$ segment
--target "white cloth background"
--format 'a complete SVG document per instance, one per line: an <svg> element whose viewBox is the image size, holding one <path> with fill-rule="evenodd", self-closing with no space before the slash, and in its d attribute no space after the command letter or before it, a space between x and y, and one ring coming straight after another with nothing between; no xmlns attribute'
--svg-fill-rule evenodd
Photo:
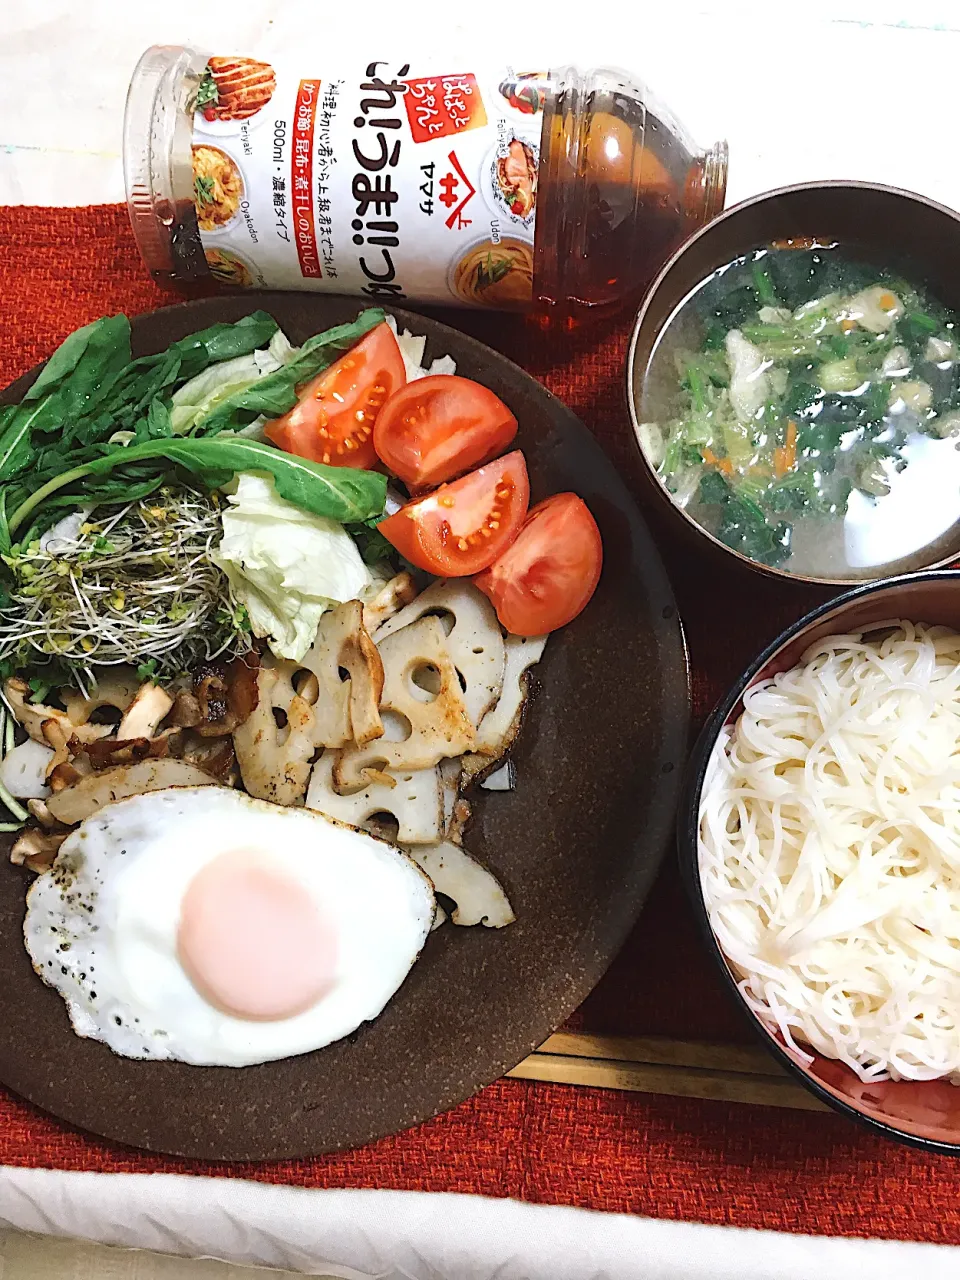
<svg viewBox="0 0 960 1280"><path fill-rule="evenodd" d="M230 1180L157 1175L108 1175L5 1169L0 1170L0 1225L192 1256L213 1255L221 1259L346 1280L810 1280L955 1280L960 1264L954 1248L893 1242L828 1239L694 1225L461 1196L377 1191L312 1191Z"/></svg>
<svg viewBox="0 0 960 1280"><path fill-rule="evenodd" d="M808 0L803 6L685 0L657 6L636 0L532 0L499 8L434 0L335 5L315 0L125 0L4 0L0 5L0 204L81 204L123 200L120 138L124 95L133 63L150 42L182 42L230 53L310 46L333 68L340 51L410 50L499 55L518 65L621 65L643 76L704 144L726 136L731 148L729 203L779 183L844 176L907 186L960 208L960 167L955 160L957 69L960 65L960 4L955 0ZM773 1235L462 1197L385 1192L316 1192L221 1180L62 1173L0 1168L0 1226L332 1276L461 1280L627 1280L832 1280L954 1277L960 1270L958 1250L904 1244ZM143 1260L96 1262L78 1253L74 1268L45 1271L50 1276L154 1276Z"/></svg>

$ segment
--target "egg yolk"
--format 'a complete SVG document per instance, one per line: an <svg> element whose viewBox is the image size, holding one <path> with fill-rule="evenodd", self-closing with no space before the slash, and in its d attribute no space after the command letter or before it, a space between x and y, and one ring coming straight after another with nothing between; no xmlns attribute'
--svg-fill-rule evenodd
<svg viewBox="0 0 960 1280"><path fill-rule="evenodd" d="M276 867L267 857L252 850L232 850L216 856L196 874L183 896L177 936L178 959L199 992L214 1006L235 1017L252 1020L277 1020L292 1017L315 1005L334 984L336 961L336 938L305 886Z"/></svg>

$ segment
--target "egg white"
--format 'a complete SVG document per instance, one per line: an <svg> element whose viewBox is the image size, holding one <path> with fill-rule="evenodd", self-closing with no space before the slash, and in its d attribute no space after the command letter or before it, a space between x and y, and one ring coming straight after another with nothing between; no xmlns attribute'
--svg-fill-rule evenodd
<svg viewBox="0 0 960 1280"><path fill-rule="evenodd" d="M28 893L23 937L35 969L64 998L75 1032L103 1041L117 1054L135 1058L174 1059L198 1065L240 1066L297 1055L335 1042L378 1014L400 986L420 952L431 927L435 905L432 885L415 864L395 848L310 810L278 807L224 787L163 790L113 803L88 819L65 840L52 870L39 876ZM337 931L336 976L331 990L308 1010L280 1021L248 1021L215 1008L196 989L177 958L177 932L183 896L197 871L220 854L235 849L256 850L302 884Z"/></svg>

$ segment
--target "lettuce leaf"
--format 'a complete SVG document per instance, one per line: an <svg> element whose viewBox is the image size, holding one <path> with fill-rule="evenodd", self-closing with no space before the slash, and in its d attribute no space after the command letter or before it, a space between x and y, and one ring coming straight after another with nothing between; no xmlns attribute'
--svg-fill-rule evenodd
<svg viewBox="0 0 960 1280"><path fill-rule="evenodd" d="M235 597L247 610L254 634L266 638L275 656L300 661L313 642L321 615L335 603L359 597L373 580L352 538L338 522L308 513L278 496L272 478L253 474L240 475L235 492L228 496L229 508L223 512L223 538L213 560L228 577Z"/></svg>
<svg viewBox="0 0 960 1280"><path fill-rule="evenodd" d="M259 379L275 372L297 356L299 350L291 346L282 331L277 330L266 347L211 365L184 384L172 395L170 403L170 417L172 434L185 435L228 398L245 390Z"/></svg>

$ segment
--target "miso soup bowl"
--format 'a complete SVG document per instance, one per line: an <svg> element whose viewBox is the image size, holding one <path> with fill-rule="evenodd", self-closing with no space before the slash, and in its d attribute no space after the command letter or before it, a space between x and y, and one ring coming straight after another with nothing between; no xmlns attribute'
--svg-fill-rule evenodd
<svg viewBox="0 0 960 1280"><path fill-rule="evenodd" d="M937 540L902 560L844 576L813 576L768 566L724 545L674 501L647 456L642 441L641 393L658 341L680 304L717 269L750 250L780 240L813 236L822 242L838 241L877 266L902 270L914 282L926 286L947 308L960 312L960 214L909 191L875 184L840 181L782 187L733 206L683 243L650 286L636 318L627 361L626 382L628 408L642 464L641 475L650 500L668 509L679 536L697 546L709 558L736 563L770 577L800 582L849 586L899 573L948 565L960 555L960 520Z"/></svg>
<svg viewBox="0 0 960 1280"><path fill-rule="evenodd" d="M912 574L856 587L815 609L784 631L755 659L707 720L689 760L678 812L678 850L682 877L702 934L731 997L772 1055L810 1092L833 1109L888 1138L940 1154L960 1155L960 1088L944 1080L864 1083L841 1062L816 1054L808 1065L756 1016L739 991L736 977L713 932L701 887L698 852L699 805L707 767L721 729L739 719L746 691L756 684L798 664L807 648L828 636L862 630L896 619L945 625L960 632L960 570Z"/></svg>

